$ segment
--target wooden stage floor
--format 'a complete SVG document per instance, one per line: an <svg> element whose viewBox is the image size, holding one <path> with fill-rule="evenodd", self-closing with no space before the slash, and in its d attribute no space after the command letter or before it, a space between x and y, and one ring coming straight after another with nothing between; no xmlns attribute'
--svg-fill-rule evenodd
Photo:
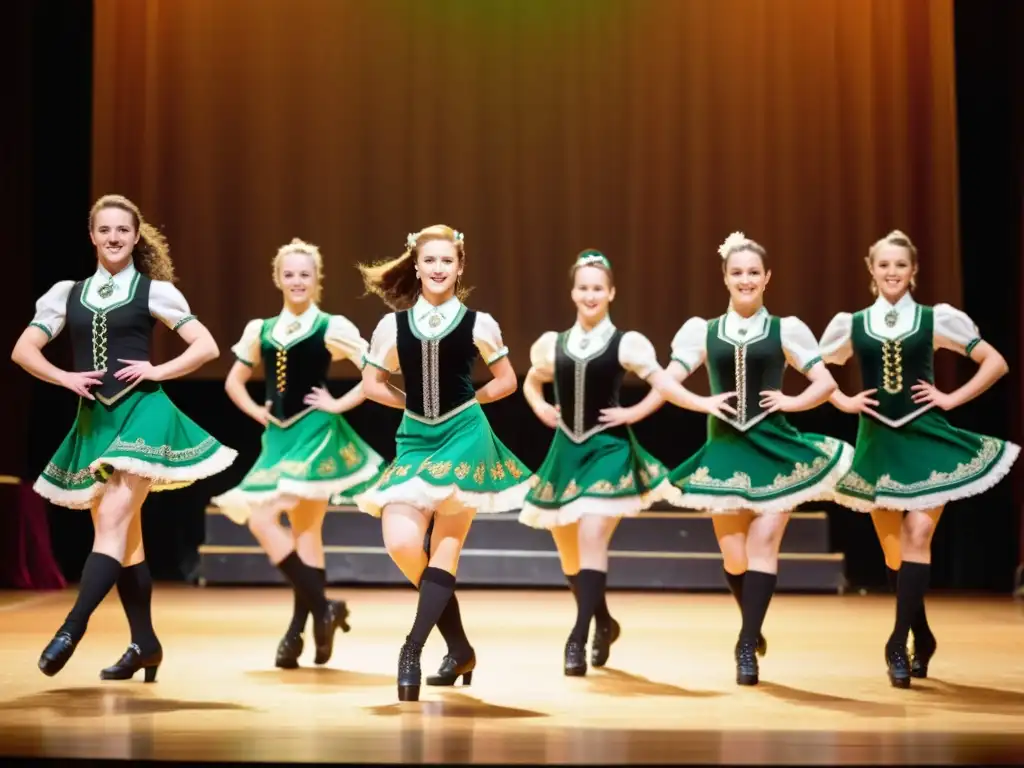
<svg viewBox="0 0 1024 768"><path fill-rule="evenodd" d="M154 616L166 653L157 683L99 681L98 670L117 659L128 643L127 626L114 593L99 609L82 644L61 675L48 679L37 670L38 655L73 602L74 590L50 594L0 593L0 756L226 761L416 763L747 763L829 764L878 763L1024 764L1024 607L1008 598L933 598L928 611L940 643L928 681L915 681L912 690L893 690L885 675L882 646L891 626L893 601L883 596L776 596L765 627L770 649L761 664L762 685L752 689L735 686L732 648L739 623L738 610L728 595L611 593L610 606L624 627L608 666L581 679L562 676L562 647L573 617L569 592L467 590L459 594L464 618L479 659L472 688L424 688L422 702L397 704L394 679L398 650L412 619L416 595L411 589L330 591L349 600L353 632L339 637L330 666L279 672L272 667L276 643L290 616L291 596L285 589L207 589L157 585ZM444 651L436 632L424 652L424 671L433 671ZM303 664L312 664L309 639Z"/></svg>

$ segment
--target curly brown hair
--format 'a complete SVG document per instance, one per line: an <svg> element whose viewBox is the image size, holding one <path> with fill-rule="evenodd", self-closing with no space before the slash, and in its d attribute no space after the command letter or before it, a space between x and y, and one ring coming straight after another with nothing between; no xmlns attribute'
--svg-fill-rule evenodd
<svg viewBox="0 0 1024 768"><path fill-rule="evenodd" d="M101 197L92 206L89 216L89 227L91 232L96 214L103 209L118 208L127 212L132 216L134 225L139 234L139 240L133 248L133 257L136 269L154 280L173 282L175 279L173 263L170 256L168 242L161 232L154 226L145 221L137 205L123 195L109 194Z"/></svg>
<svg viewBox="0 0 1024 768"><path fill-rule="evenodd" d="M405 252L397 258L373 263L357 265L363 279L366 293L377 295L390 308L395 311L412 308L421 293L421 285L416 273L416 263L419 246L438 239L450 242L456 247L460 265L464 265L466 256L464 241L461 235L447 225L433 225L409 236ZM472 289L464 287L458 278L454 295L463 302Z"/></svg>

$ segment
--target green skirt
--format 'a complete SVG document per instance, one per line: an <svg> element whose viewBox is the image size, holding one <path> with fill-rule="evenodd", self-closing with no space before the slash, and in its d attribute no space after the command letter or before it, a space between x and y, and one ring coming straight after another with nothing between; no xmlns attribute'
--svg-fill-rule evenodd
<svg viewBox="0 0 1024 768"><path fill-rule="evenodd" d="M801 433L791 425L782 413L774 413L744 432L713 416L709 416L708 439L698 452L671 472L670 479L677 492L667 500L680 507L718 512L749 510L759 513L785 513L808 501L832 499L834 486L850 468L854 452L853 447L834 438L811 433Z"/></svg>
<svg viewBox="0 0 1024 768"><path fill-rule="evenodd" d="M116 470L152 480L150 491L161 491L184 487L198 480L220 472L231 464L237 455L236 451L222 445L177 408L158 385L148 386L143 384L108 406L96 400L80 399L77 417L70 431L34 485L35 491L57 505L78 509L89 509L102 495L105 482Z"/></svg>
<svg viewBox="0 0 1024 768"><path fill-rule="evenodd" d="M332 496L349 489L370 484L378 478L382 469L383 459L366 443L362 440L341 416L318 410L311 410L284 428L271 422L263 433L261 454L240 484L211 500L228 517L238 524L246 524L253 507L271 505L285 509L304 499L329 501Z"/></svg>
<svg viewBox="0 0 1024 768"><path fill-rule="evenodd" d="M559 427L543 463L536 473L533 487L528 494L518 520L531 527L548 529L575 523L584 515L612 517L635 516L655 502L667 497L670 488L667 469L637 443L631 430L626 429L625 436L608 431L596 433L581 443L576 443Z"/></svg>
<svg viewBox="0 0 1024 768"><path fill-rule="evenodd" d="M955 428L938 412L931 410L898 428L891 427L865 415L860 416L855 455L851 469L836 486L835 502L856 510L869 512L875 509L920 510L939 507L951 501L979 494L993 486L1008 474L1020 451L1019 446L1003 440Z"/></svg>
<svg viewBox="0 0 1024 768"><path fill-rule="evenodd" d="M442 514L460 512L462 507L469 507L480 513L496 513L520 508L530 485L530 472L522 463L494 434L478 402L472 399L439 423L426 423L406 411L396 435L396 457L376 485L354 498L359 510L378 517L386 504L405 504Z"/></svg>

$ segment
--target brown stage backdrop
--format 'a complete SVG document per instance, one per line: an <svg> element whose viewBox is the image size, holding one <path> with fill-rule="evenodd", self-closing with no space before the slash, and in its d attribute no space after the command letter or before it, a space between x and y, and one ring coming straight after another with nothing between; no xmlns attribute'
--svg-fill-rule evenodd
<svg viewBox="0 0 1024 768"><path fill-rule="evenodd" d="M248 319L276 314L281 302L271 283L269 264L276 247L297 235L321 245L327 264L324 309L350 316L368 339L385 308L374 298L363 298L354 262L399 255L407 232L441 221L466 232L472 306L491 312L501 324L517 371L527 370L529 345L542 331L569 327L573 318L566 275L574 254L586 246L602 249L617 268L616 324L648 333L666 363L670 338L688 316L720 314L727 304L716 247L731 230L740 229L767 246L774 266L767 304L775 314L798 314L820 335L831 314L870 303L863 259L870 243L895 226L910 232L923 254L919 299L960 303L952 1L948 0L187 0L95 0L94 193L126 193L169 235L183 290L226 354L198 376L223 376L231 360L227 352ZM164 333L160 356L177 348Z"/></svg>

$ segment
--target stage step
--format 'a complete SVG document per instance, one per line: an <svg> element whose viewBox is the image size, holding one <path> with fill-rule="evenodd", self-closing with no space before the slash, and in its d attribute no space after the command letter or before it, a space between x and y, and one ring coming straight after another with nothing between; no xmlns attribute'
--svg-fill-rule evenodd
<svg viewBox="0 0 1024 768"><path fill-rule="evenodd" d="M649 511L621 522L612 539L608 588L723 590L722 561L709 514L671 509ZM519 524L516 512L477 516L465 543L459 566L459 584L519 587L564 586L565 582L550 533ZM331 506L323 524L328 582L334 585L360 584L377 585L406 583L404 577L387 555L381 538L380 521L347 505ZM778 585L780 591L842 591L845 587L843 555L829 552L828 520L825 512L803 511L792 514L783 542ZM234 523L213 506L206 511L206 543L200 547L202 585L283 584L283 577L269 562L248 529Z"/></svg>

